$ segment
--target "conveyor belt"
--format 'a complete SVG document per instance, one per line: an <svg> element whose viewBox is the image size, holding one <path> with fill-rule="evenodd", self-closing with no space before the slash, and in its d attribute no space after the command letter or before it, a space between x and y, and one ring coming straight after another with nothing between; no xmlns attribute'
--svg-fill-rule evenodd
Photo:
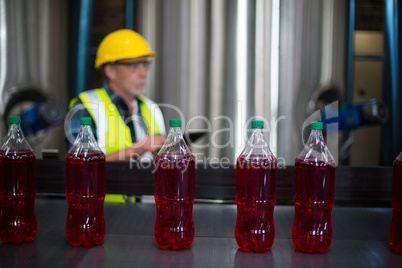
<svg viewBox="0 0 402 268"><path fill-rule="evenodd" d="M156 207L152 204L119 204L105 203L106 235L103 244L92 248L73 247L69 245L65 233L65 223L67 211L66 201L62 199L37 198L36 207L38 222L38 232L34 242L20 245L0 244L0 267L143 267L272 267L402 267L402 256L392 252L388 240L388 235L392 213L391 208L371 208L333 207L333 242L328 252L323 254L305 254L294 250L291 239L291 230L295 209L291 206L275 206L275 215L276 239L271 250L265 253L243 252L238 249L234 236L234 229L236 217L236 206L232 204L194 204L195 238L191 249L178 252L158 249L153 234Z"/></svg>

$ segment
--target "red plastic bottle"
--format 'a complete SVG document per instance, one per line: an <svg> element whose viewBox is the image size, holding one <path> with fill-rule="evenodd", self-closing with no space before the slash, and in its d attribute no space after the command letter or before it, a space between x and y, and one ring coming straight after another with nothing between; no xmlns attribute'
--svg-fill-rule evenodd
<svg viewBox="0 0 402 268"><path fill-rule="evenodd" d="M295 217L292 232L292 240L295 248L306 253L312 253L315 251L322 253L327 251L332 241L332 229L331 214L334 201L335 175L335 169L336 163L325 144L322 132L322 122L312 122L311 127L312 130L306 147L296 159L295 164L294 198L295 210Z"/></svg>
<svg viewBox="0 0 402 268"><path fill-rule="evenodd" d="M255 121L252 121L252 128L255 129L245 148L238 158L236 168L236 189L237 219L235 229L235 237L238 245L241 250L246 251L254 250L256 252L263 252L270 249L274 243L275 235L275 229L273 215L276 198L276 186L277 160L270 150L268 145L265 141L262 129L264 125L263 121Z"/></svg>
<svg viewBox="0 0 402 268"><path fill-rule="evenodd" d="M392 200L393 214L390 232L389 236L390 244L394 251L401 254L402 252L402 153L394 160L393 169L393 173L392 196Z"/></svg>
<svg viewBox="0 0 402 268"><path fill-rule="evenodd" d="M171 128L165 143L155 159L156 170L155 175L155 199L157 212L154 230L156 242L160 248L165 249L180 250L191 247L194 237L193 209L195 184L195 158L184 141L181 130L181 119L172 119L168 122Z"/></svg>
<svg viewBox="0 0 402 268"><path fill-rule="evenodd" d="M105 193L105 156L96 142L91 130L91 117L82 117L80 120L81 128L73 145L67 154L65 159L66 165L66 196L68 207L68 212L66 224L66 232L69 243L74 246L79 246L90 247L102 243L105 235L105 222L103 210Z"/></svg>
<svg viewBox="0 0 402 268"><path fill-rule="evenodd" d="M5 142L0 149L0 239L5 243L9 243L18 244L24 242L30 242L34 240L37 230L37 222L35 210L36 181L35 160L35 155L28 143L26 141L20 127L20 116L9 116L10 127L7 138Z"/></svg>

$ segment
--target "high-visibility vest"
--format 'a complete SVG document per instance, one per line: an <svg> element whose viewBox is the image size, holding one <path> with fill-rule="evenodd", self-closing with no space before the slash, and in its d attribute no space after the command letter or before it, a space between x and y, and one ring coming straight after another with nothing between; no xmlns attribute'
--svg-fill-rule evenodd
<svg viewBox="0 0 402 268"><path fill-rule="evenodd" d="M116 107L113 103L108 94L104 88L99 88L80 93L77 97L71 100L70 105L70 110L79 98L90 114L96 127L99 146L106 155L122 149L130 147L133 142L130 129L123 120L123 118ZM162 112L158 106L154 102L142 95L136 96L140 101L139 109L148 129L148 134L157 134L165 136L166 134Z"/></svg>

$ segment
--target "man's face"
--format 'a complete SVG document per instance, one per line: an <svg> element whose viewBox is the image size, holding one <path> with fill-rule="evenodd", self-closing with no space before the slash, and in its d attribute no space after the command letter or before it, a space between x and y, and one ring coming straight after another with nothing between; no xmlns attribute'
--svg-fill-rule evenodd
<svg viewBox="0 0 402 268"><path fill-rule="evenodd" d="M108 76L110 80L109 82L121 90L130 95L134 97L138 95L143 93L144 88L147 76L148 57L141 57L137 58L131 59L126 59L118 61L110 66L111 68L111 72Z"/></svg>

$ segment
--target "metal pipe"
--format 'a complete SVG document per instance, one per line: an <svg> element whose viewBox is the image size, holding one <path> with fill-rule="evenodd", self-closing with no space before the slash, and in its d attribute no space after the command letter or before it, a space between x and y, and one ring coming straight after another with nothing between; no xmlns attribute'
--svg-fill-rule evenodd
<svg viewBox="0 0 402 268"><path fill-rule="evenodd" d="M399 70L398 57L399 59L398 50L398 0L387 0L385 3L385 33L387 42L388 56L388 71L390 76L390 80L389 85L391 89L392 99L392 127L393 133L392 137L393 143L393 157L394 159L401 149L402 148L400 136L401 132L401 127L399 122L401 115L399 106L401 102L399 88Z"/></svg>
<svg viewBox="0 0 402 268"><path fill-rule="evenodd" d="M92 0L85 0L79 1L77 0L73 2L73 9L72 46L72 67L71 78L72 84L71 88L72 97L77 95L85 90L89 85L89 70L91 47L90 45L91 33L92 5Z"/></svg>
<svg viewBox="0 0 402 268"><path fill-rule="evenodd" d="M353 83L354 49L354 39L355 17L355 0L350 0L349 5L349 15L348 28L347 47L346 70L346 96L345 105L348 106L352 104L353 98ZM343 159L339 164L345 165L349 165L350 153L346 151L345 155L349 155ZM343 140L347 141L350 135L350 130L345 130ZM350 151L350 148L346 150Z"/></svg>
<svg viewBox="0 0 402 268"><path fill-rule="evenodd" d="M7 44L6 39L7 41L6 14L6 4L4 0L0 0L0 99L4 98L3 97L3 93L6 82L7 74L6 68L7 66ZM0 113L2 114L5 105L2 105L2 107L0 107ZM0 138L1 136L1 131L0 133Z"/></svg>
<svg viewBox="0 0 402 268"><path fill-rule="evenodd" d="M353 93L353 71L354 49L354 37L355 15L355 0L350 0L349 7L349 16L348 31L347 58L346 62L347 62L346 70L347 68L346 81L346 104L350 104L352 103Z"/></svg>
<svg viewBox="0 0 402 268"><path fill-rule="evenodd" d="M134 8L135 10L134 4L134 0L126 0L126 29L130 29L134 30Z"/></svg>

